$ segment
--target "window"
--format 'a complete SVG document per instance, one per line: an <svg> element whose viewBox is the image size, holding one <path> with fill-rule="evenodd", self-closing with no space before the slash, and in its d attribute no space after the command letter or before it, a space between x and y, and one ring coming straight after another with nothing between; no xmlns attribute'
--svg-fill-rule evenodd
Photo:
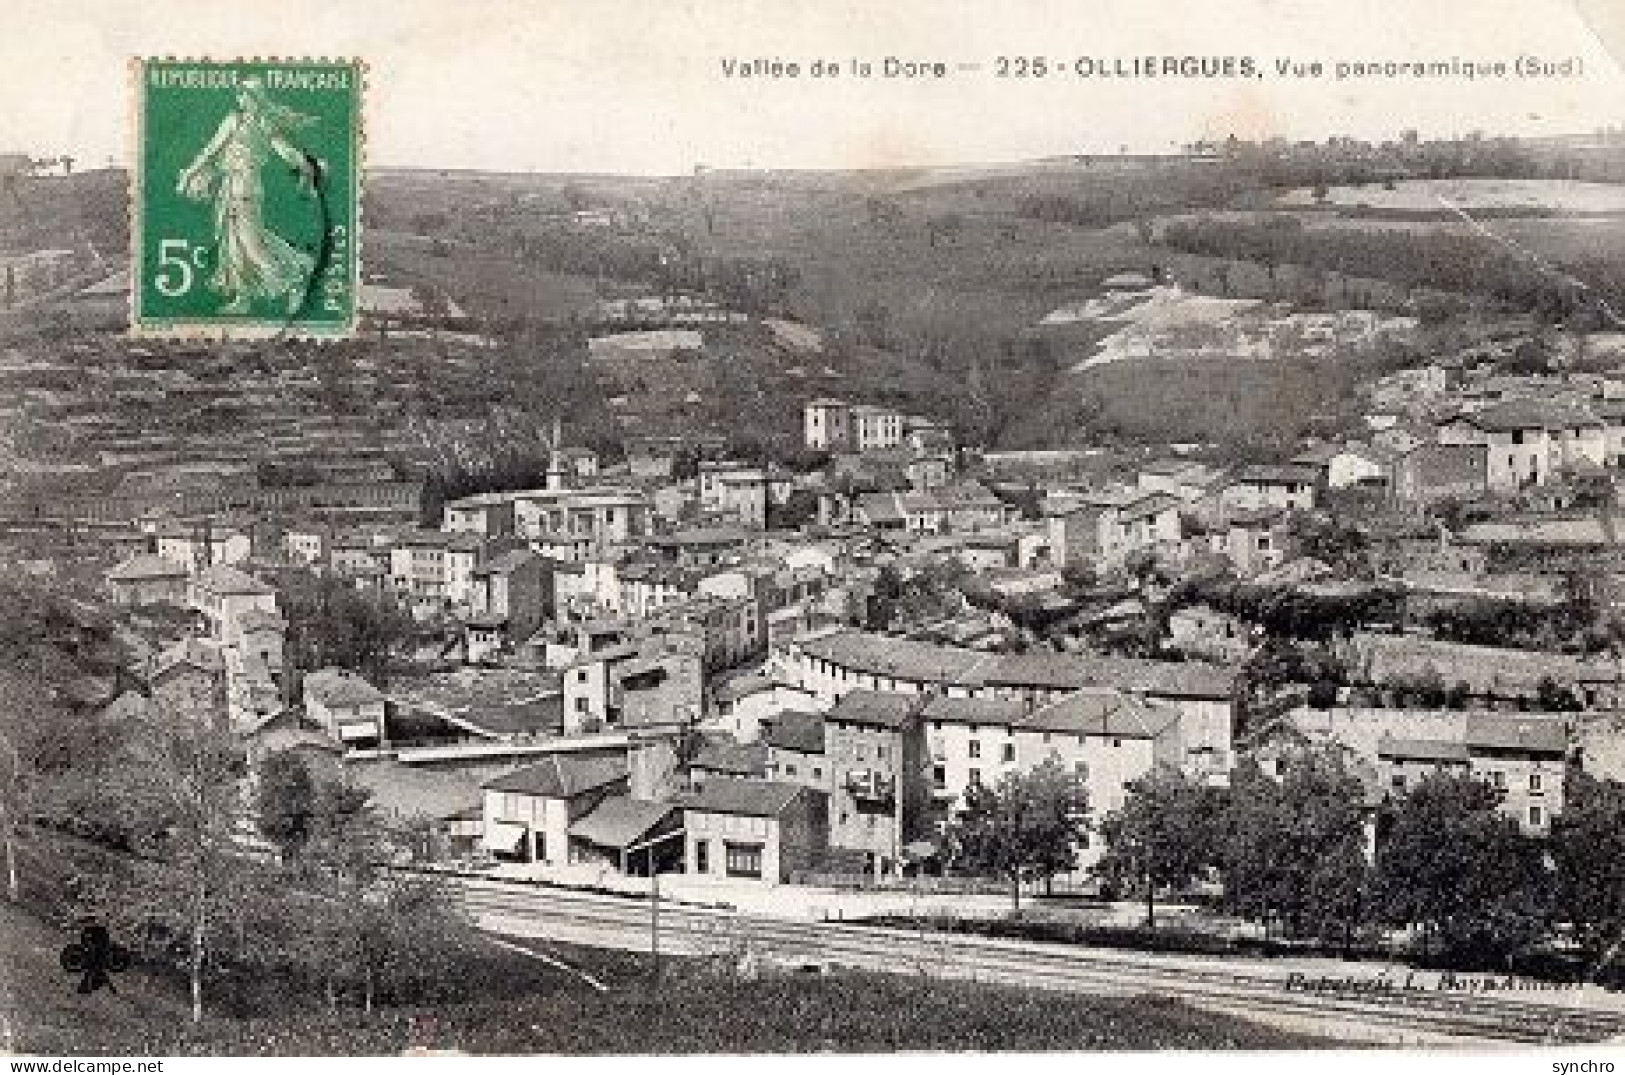
<svg viewBox="0 0 1625 1075"><path fill-rule="evenodd" d="M1529 792L1532 794L1541 794L1543 790L1542 774L1538 773L1531 773L1529 776Z"/></svg>
<svg viewBox="0 0 1625 1075"><path fill-rule="evenodd" d="M1490 773L1491 783L1497 788L1505 788L1506 784L1504 771L1494 771Z"/></svg>
<svg viewBox="0 0 1625 1075"><path fill-rule="evenodd" d="M795 765L787 765L783 767L785 775L794 777L797 771Z"/></svg>
<svg viewBox="0 0 1625 1075"><path fill-rule="evenodd" d="M981 758L981 746L979 740L970 740L968 744L968 754L970 758L977 759Z"/></svg>
<svg viewBox="0 0 1625 1075"><path fill-rule="evenodd" d="M1391 779L1391 785L1396 790L1403 790L1406 785L1406 777L1402 774L1394 774Z"/></svg>
<svg viewBox="0 0 1625 1075"><path fill-rule="evenodd" d="M972 768L968 770L968 783L973 786L981 786L981 771L977 768Z"/></svg>
<svg viewBox="0 0 1625 1075"><path fill-rule="evenodd" d="M876 746L876 754L877 760L885 760L887 757L887 747L883 744Z"/></svg>
<svg viewBox="0 0 1625 1075"><path fill-rule="evenodd" d="M822 770L819 766L812 769L812 776L814 780L822 779Z"/></svg>
<svg viewBox="0 0 1625 1075"><path fill-rule="evenodd" d="M1003 761L1007 763L1013 763L1016 759L1016 749L1014 744L1005 744L1002 751Z"/></svg>
<svg viewBox="0 0 1625 1075"><path fill-rule="evenodd" d="M709 872L709 841L702 839L696 841L694 845L695 855L695 867L696 873L704 874Z"/></svg>
<svg viewBox="0 0 1625 1075"><path fill-rule="evenodd" d="M935 765L932 769L932 778L934 786L938 788L944 787L946 783L946 770L944 765Z"/></svg>
<svg viewBox="0 0 1625 1075"><path fill-rule="evenodd" d="M1533 805L1528 808L1528 818L1530 826L1539 826L1543 824L1544 816L1542 808L1537 805Z"/></svg>
<svg viewBox="0 0 1625 1075"><path fill-rule="evenodd" d="M588 711L589 707L589 699L582 697L574 700L575 711L579 713L584 713Z"/></svg>
<svg viewBox="0 0 1625 1075"><path fill-rule="evenodd" d="M1121 738L1112 738L1111 745L1114 749L1121 748L1123 742Z"/></svg>
<svg viewBox="0 0 1625 1075"><path fill-rule="evenodd" d="M724 842L726 864L725 871L728 876L758 878L762 876L762 844L744 844Z"/></svg>

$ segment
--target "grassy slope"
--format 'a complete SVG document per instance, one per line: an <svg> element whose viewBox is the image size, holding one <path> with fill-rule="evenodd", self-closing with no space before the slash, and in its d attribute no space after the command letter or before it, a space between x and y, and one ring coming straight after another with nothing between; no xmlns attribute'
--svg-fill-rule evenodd
<svg viewBox="0 0 1625 1075"><path fill-rule="evenodd" d="M65 936L11 907L0 904L0 971L15 1051L34 1054L235 1055L386 1054L417 1046L485 1053L551 1053L584 1054L937 1050L1186 1049L1310 1047L1327 1043L1254 1026L1156 998L1088 998L1031 990L873 974L840 974L823 977L776 975L740 982L700 964L668 965L667 978L655 987L642 957L580 949L553 951L609 983L609 993L595 993L570 975L548 970L518 955L499 998L427 1008L295 1014L251 1020L213 1018L197 1029L188 1024L182 983L137 969L118 977L119 994L78 995L56 960Z"/></svg>

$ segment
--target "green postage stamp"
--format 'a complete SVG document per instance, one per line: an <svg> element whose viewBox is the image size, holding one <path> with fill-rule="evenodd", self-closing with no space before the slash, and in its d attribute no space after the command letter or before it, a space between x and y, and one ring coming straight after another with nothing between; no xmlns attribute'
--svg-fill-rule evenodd
<svg viewBox="0 0 1625 1075"><path fill-rule="evenodd" d="M137 140L132 192L132 331L139 335L211 337L346 336L355 329L358 301L363 67L359 62L323 60L220 62L149 58L135 63Z"/></svg>

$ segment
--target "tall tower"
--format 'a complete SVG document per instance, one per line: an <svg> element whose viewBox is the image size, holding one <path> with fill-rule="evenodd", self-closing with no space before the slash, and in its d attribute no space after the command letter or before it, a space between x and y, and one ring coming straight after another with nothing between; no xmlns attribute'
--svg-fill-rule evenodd
<svg viewBox="0 0 1625 1075"><path fill-rule="evenodd" d="M562 490L566 484L566 473L561 448L561 420L555 416L549 441L549 454L545 488L550 491Z"/></svg>

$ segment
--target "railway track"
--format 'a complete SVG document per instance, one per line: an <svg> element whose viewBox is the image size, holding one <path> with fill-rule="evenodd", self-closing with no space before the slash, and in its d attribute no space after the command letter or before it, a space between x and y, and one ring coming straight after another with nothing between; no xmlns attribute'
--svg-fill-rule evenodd
<svg viewBox="0 0 1625 1075"><path fill-rule="evenodd" d="M1152 994L1204 1006L1324 1024L1349 1023L1391 1031L1395 1035L1527 1044L1599 1042L1625 1036L1625 1013L1507 1000L1437 990L1344 988L1288 989L1287 975L1192 966L1154 957L1049 944L848 924L803 922L742 915L735 912L662 904L659 913L660 948L669 954L712 955L744 950L780 964L912 973L1103 995ZM471 915L493 932L523 932L561 941L649 952L652 918L648 901L494 882L464 881L463 898Z"/></svg>

